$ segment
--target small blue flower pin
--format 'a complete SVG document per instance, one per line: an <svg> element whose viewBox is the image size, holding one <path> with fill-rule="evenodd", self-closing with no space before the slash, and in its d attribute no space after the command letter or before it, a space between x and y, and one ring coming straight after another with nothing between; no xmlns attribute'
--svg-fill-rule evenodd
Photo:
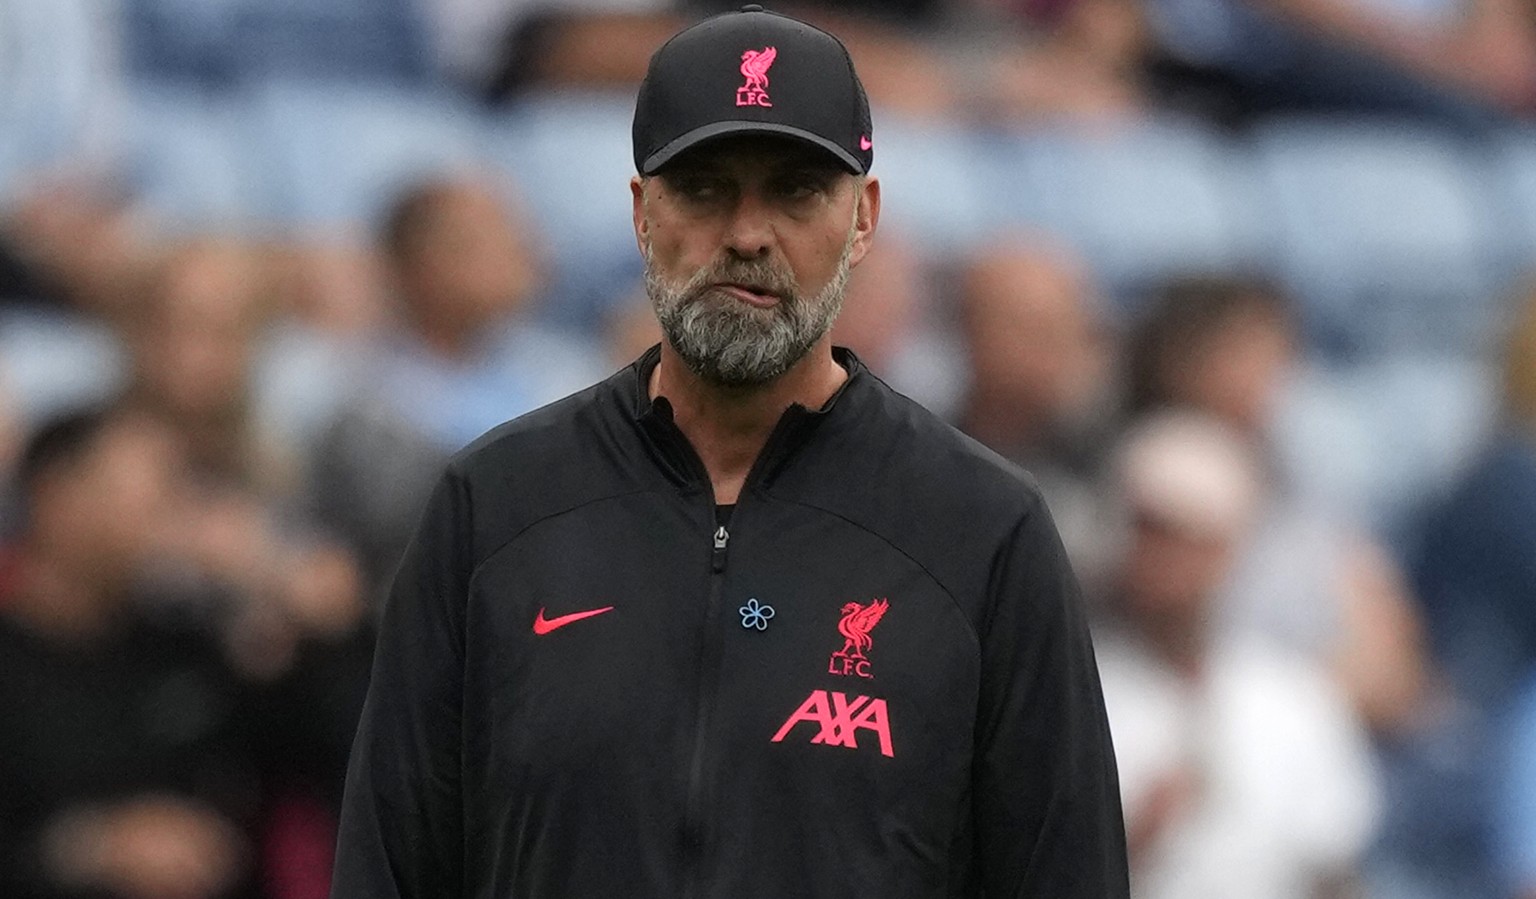
<svg viewBox="0 0 1536 899"><path fill-rule="evenodd" d="M742 616L742 627L747 628L754 628L761 631L767 629L768 622L775 614L773 607L761 603L755 598L750 598L745 605L738 610Z"/></svg>

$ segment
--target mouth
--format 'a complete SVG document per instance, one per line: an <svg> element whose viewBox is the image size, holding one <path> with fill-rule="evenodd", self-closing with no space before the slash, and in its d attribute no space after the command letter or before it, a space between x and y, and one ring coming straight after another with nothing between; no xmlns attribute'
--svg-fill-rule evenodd
<svg viewBox="0 0 1536 899"><path fill-rule="evenodd" d="M779 304L781 297L762 286L748 283L736 282L720 282L713 286L718 290L734 298L757 308L770 308Z"/></svg>

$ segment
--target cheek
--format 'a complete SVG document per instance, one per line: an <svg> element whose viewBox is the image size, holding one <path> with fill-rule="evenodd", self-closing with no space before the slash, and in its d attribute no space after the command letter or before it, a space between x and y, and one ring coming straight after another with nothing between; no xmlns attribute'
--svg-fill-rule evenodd
<svg viewBox="0 0 1536 899"><path fill-rule="evenodd" d="M780 245L782 253L793 273L801 291L810 296L822 290L832 279L837 270L846 245L846 232L833 233L822 233L808 239L782 239Z"/></svg>
<svg viewBox="0 0 1536 899"><path fill-rule="evenodd" d="M700 228L690 228L678 226L665 222L653 222L646 233L645 244L653 270L670 279L675 279L681 275L690 275L712 262L718 250L718 243L710 241Z"/></svg>

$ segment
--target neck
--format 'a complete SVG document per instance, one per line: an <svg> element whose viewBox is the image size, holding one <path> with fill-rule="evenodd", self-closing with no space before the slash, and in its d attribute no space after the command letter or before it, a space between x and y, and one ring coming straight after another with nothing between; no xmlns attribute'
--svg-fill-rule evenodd
<svg viewBox="0 0 1536 899"><path fill-rule="evenodd" d="M829 401L849 375L832 357L830 341L823 340L782 376L769 383L752 387L725 387L705 381L692 372L666 342L662 343L660 360L650 377L649 391L652 398L665 396L673 407L675 423L691 443L708 472L717 504L736 503L749 471L782 415L793 403L817 410Z"/></svg>

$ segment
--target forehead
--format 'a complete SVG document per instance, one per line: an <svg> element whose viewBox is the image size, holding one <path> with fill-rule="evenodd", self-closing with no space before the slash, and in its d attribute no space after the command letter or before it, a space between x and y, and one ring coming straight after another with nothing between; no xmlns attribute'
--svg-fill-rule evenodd
<svg viewBox="0 0 1536 899"><path fill-rule="evenodd" d="M658 172L663 178L681 172L697 171L728 172L740 174L769 173L791 170L812 170L832 175L849 173L831 154L799 140L775 135L741 135L706 142L681 153Z"/></svg>

